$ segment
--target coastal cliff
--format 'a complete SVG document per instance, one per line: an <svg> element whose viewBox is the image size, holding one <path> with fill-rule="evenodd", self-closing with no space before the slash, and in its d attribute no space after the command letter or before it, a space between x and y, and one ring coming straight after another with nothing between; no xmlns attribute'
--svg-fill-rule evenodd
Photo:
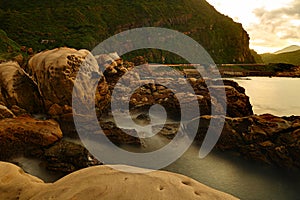
<svg viewBox="0 0 300 200"><path fill-rule="evenodd" d="M230 18L217 12L214 8L204 0L180 0L172 1L162 0L140 1L114 0L108 1L104 0L100 1L96 1L88 0L83 2L79 0L50 1L51 3L42 3L36 0L28 2L17 0L5 1L0 3L0 18L1 22L0 26L10 37L21 45L32 47L36 50L40 50L63 46L73 47L78 49L82 48L93 49L96 45L114 34L133 28L154 26L155 27L163 27L177 30L191 37L204 47L212 57L216 63L253 63L254 59L249 48L249 37L247 33L243 28L241 24L235 22ZM183 61L167 52L156 51L146 52L146 57L152 61L157 62L162 62L163 55L165 62L174 63ZM138 53L136 55L142 55Z"/></svg>

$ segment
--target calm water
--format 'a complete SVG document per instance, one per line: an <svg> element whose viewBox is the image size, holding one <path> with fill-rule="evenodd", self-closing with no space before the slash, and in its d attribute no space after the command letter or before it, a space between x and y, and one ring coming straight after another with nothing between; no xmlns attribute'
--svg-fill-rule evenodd
<svg viewBox="0 0 300 200"><path fill-rule="evenodd" d="M288 78L274 77L270 78L266 77L248 77L246 78L241 78L231 79L237 82L246 89L246 94L250 97L250 101L253 107L254 114L261 114L268 113L280 116L300 115L300 78Z"/></svg>
<svg viewBox="0 0 300 200"><path fill-rule="evenodd" d="M242 199L253 200L271 199L276 200L284 200L289 199L293 200L300 199L299 191L300 189L300 170L294 170L294 171L282 169L248 161L229 153L215 152L210 153L206 158L202 159L198 158L199 146L194 144L188 150L184 155L175 162L164 169L170 171L186 175L216 189L229 193ZM300 115L300 95L297 91L298 87L300 90L300 79L251 77L251 80L237 80L240 84L246 88L246 93L251 97L251 102L254 106L255 113L260 114L268 112L277 115L292 115L290 114ZM146 145L142 148L136 149L136 147L127 147L125 148L140 152L150 151L159 148L167 142L166 140L157 136L150 140L145 141ZM34 166L31 161L23 160L26 170L46 180L53 180L55 176L47 174L42 170L38 171L38 162ZM154 118L159 121L159 115ZM126 127L126 122L123 126Z"/></svg>

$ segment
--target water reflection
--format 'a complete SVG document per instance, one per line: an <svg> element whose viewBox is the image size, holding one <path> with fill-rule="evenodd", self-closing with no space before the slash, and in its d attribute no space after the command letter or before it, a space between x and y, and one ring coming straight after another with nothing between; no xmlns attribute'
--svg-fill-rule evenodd
<svg viewBox="0 0 300 200"><path fill-rule="evenodd" d="M246 89L246 94L250 97L250 101L253 107L254 114L262 114L269 113L277 116L281 116L300 115L300 94L298 91L300 88L300 78L292 78L274 77L270 78L266 77L248 77L246 78L241 78L231 79L237 82Z"/></svg>

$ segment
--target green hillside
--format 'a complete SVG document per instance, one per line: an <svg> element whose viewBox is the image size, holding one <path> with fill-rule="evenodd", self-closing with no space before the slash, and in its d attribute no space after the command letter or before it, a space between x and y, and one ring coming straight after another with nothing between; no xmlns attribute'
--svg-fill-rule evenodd
<svg viewBox="0 0 300 200"><path fill-rule="evenodd" d="M256 63L264 63L262 59L261 55L260 55L254 50L252 49L250 50L252 55L253 56Z"/></svg>
<svg viewBox="0 0 300 200"><path fill-rule="evenodd" d="M285 53L275 54L266 53L261 55L262 58L265 63L285 63L292 64L298 66L300 66L300 50L296 51L290 52Z"/></svg>
<svg viewBox="0 0 300 200"><path fill-rule="evenodd" d="M0 1L0 28L7 32L8 35L19 44L34 48L36 51L61 46L92 49L100 42L112 35L131 28L149 26L164 27L174 29L187 34L199 42L210 54L217 63L250 63L254 61L249 49L249 36L239 23L235 23L232 19L219 13L210 5L204 0L153 0L147 1L143 0L71 0L53 0L49 1L31 0L29 1L21 0ZM166 58L171 62L173 60Z"/></svg>
<svg viewBox="0 0 300 200"><path fill-rule="evenodd" d="M10 39L4 31L0 29L0 62L3 61L10 59L19 54L20 51L20 47L17 43Z"/></svg>

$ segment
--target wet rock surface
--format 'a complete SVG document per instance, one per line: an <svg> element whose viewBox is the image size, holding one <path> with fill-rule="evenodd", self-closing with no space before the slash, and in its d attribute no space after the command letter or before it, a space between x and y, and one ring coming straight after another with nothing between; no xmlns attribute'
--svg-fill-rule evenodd
<svg viewBox="0 0 300 200"><path fill-rule="evenodd" d="M233 151L237 152L242 156L250 160L254 160L269 164L274 164L280 167L293 168L300 168L300 162L299 154L300 150L300 122L300 117L277 117L266 113L265 115L236 118L226 118L222 133L216 146L219 150ZM206 134L208 125L212 117L213 116L201 116L198 131L196 138L197 141L202 142ZM188 129L195 128L198 123L192 121L187 125Z"/></svg>
<svg viewBox="0 0 300 200"><path fill-rule="evenodd" d="M43 157L46 163L46 168L51 171L61 172L66 173L70 173L80 169L88 167L102 164L89 153L87 149L82 146L82 145L67 141L63 140L45 150Z"/></svg>

